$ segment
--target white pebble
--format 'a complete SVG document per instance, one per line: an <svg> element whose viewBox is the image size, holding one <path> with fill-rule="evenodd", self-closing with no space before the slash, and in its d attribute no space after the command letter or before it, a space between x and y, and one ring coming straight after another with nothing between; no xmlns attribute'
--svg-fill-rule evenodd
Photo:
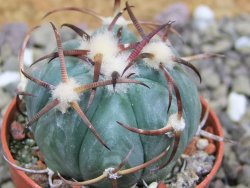
<svg viewBox="0 0 250 188"><path fill-rule="evenodd" d="M204 5L201 5L197 7L194 12L194 26L201 31L205 31L207 28L213 24L215 20L214 19L214 13L208 6Z"/></svg>
<svg viewBox="0 0 250 188"><path fill-rule="evenodd" d="M158 184L157 182L153 182L147 187L150 188L157 188Z"/></svg>
<svg viewBox="0 0 250 188"><path fill-rule="evenodd" d="M12 83L16 83L20 80L20 76L19 72L15 71L7 71L0 74L0 87L4 87Z"/></svg>
<svg viewBox="0 0 250 188"><path fill-rule="evenodd" d="M235 47L238 51L243 52L250 52L250 37L245 36L241 36L243 37L238 38L235 43Z"/></svg>
<svg viewBox="0 0 250 188"><path fill-rule="evenodd" d="M227 113L230 119L235 122L239 122L241 118L245 113L247 109L247 100L246 96L242 95L243 94L238 94L234 92L233 92L229 94L228 100L228 104Z"/></svg>
<svg viewBox="0 0 250 188"><path fill-rule="evenodd" d="M209 143L207 139L201 138L197 141L196 146L199 150L203 150L207 147Z"/></svg>

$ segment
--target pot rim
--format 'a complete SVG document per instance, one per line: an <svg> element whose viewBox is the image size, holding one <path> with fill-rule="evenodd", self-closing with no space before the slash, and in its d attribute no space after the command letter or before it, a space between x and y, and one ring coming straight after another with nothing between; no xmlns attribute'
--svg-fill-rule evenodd
<svg viewBox="0 0 250 188"><path fill-rule="evenodd" d="M12 100L12 101L8 107L7 110L4 115L1 130L1 140L3 152L9 161L15 163L15 161L12 156L9 149L8 144L8 135L7 137L8 130L8 126L13 117L10 115L13 115L16 109L15 104L16 106L16 98ZM221 165L224 153L224 142L216 142L216 153L215 157L216 157L213 167L209 173L196 187L197 188L203 188L207 187L217 172ZM223 137L223 130L220 122L217 116L213 110L209 108L209 116L212 120L214 122L213 127L216 134ZM32 187L37 188L42 188L37 184L23 172L14 168L9 165L10 169L13 173L17 173L17 175L21 177L24 181ZM207 103L201 96L200 99L203 108L203 110L206 105L207 107Z"/></svg>
<svg viewBox="0 0 250 188"><path fill-rule="evenodd" d="M15 161L11 154L11 153L8 146L8 137L7 135L9 127L8 126L13 117L12 117L14 113L13 113L16 109L16 98L14 98L8 107L4 115L1 130L1 141L2 145L3 153L8 160L13 163L15 163ZM23 172L14 168L9 165L10 170L11 172L12 180L14 181L13 175L12 173L16 173L20 180L22 178L26 184L30 185L31 187L38 188L42 188L37 184Z"/></svg>
<svg viewBox="0 0 250 188"><path fill-rule="evenodd" d="M195 187L197 188L203 188L207 187L214 177L219 169L221 165L223 159L224 151L224 142L215 142L216 147L216 151L215 160L214 164L211 170L207 176ZM217 135L223 137L224 135L223 129L218 117L212 109L210 107L209 112L209 117L207 118L211 118L213 122L214 120L213 128L216 134ZM207 106L207 103L203 97L200 97L200 100L204 111L204 107Z"/></svg>

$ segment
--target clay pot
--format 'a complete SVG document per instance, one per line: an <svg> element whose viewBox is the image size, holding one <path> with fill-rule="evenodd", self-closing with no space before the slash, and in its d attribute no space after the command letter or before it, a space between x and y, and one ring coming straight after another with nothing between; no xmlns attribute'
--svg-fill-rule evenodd
<svg viewBox="0 0 250 188"><path fill-rule="evenodd" d="M9 106L7 110L3 119L3 122L1 130L1 139L3 151L8 160L14 163L15 163L15 161L12 156L9 149L8 145L9 137L9 127L11 123L14 119L16 110L16 100L14 99ZM221 164L224 152L224 143L222 142L215 142L216 146L216 159L213 167L211 171L199 185L197 185L197 188L203 188L207 187L217 172ZM23 172L18 170L17 170L11 166L10 167L10 172L13 182L17 188L42 188L38 185ZM213 129L213 131L216 135L223 136L223 132L222 127L215 113L211 110L209 112L209 116L207 121L206 126L211 126ZM201 102L203 107L203 114L205 110L207 105L204 99L201 98Z"/></svg>
<svg viewBox="0 0 250 188"><path fill-rule="evenodd" d="M215 160L214 165L210 172L204 179L201 183L196 186L196 188L204 188L208 187L209 184L213 178L216 174L219 169L222 162L223 157L224 153L224 142L215 142L216 147L216 151L215 155L216 159ZM207 127L212 127L213 129L213 133L219 136L223 137L224 135L222 127L218 118L214 111L210 109L209 111L209 115L206 124ZM206 110L207 104L206 102L202 97L200 98L203 109L203 115L205 112L205 108Z"/></svg>
<svg viewBox="0 0 250 188"><path fill-rule="evenodd" d="M15 116L16 108L16 100L14 99L9 106L3 118L3 121L1 129L1 140L3 152L6 157L10 162L15 163L15 161L12 156L9 149L8 145L9 139L9 129L10 125L13 121ZM23 172L14 168L10 166L10 172L14 185L18 188L43 188L38 185L30 178Z"/></svg>

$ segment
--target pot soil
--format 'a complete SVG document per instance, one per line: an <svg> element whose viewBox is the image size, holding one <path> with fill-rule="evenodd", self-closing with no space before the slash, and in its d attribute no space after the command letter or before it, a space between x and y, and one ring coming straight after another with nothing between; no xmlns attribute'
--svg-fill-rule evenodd
<svg viewBox="0 0 250 188"><path fill-rule="evenodd" d="M9 161L13 163L15 163L15 161L12 156L9 147L9 140L10 138L9 131L11 123L15 120L16 108L16 100L14 99L9 106L4 116L1 131L1 141L4 154ZM208 187L209 184L217 172L221 164L224 152L224 142L215 142L216 149L215 154L214 153L215 157L214 165L209 174L208 173L204 179L195 187L198 188L203 188ZM10 166L10 172L14 185L18 188L41 188L41 186L35 183L28 175L21 171L14 168L14 167ZM208 118L206 122L206 127L212 127L213 133L218 136L223 137L223 132L222 127L215 113L210 109ZM201 98L201 101L203 109L203 115L207 106L205 100ZM161 184L160 188L163 185Z"/></svg>

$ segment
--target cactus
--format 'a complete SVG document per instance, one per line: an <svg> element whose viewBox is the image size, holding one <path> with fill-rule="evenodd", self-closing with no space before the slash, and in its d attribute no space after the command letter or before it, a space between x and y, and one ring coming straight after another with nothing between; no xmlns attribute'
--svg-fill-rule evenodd
<svg viewBox="0 0 250 188"><path fill-rule="evenodd" d="M120 0L115 0L115 6L114 17L105 18L87 9L69 8L57 9L48 13L46 16L61 11L78 11L92 15L102 20L103 25L90 35L76 26L69 24L62 25L75 31L81 38L62 43L58 29L51 23L52 28L57 44L57 49L52 53L40 58L27 70L23 67L23 56L24 50L31 33L25 39L20 57L20 71L28 80L23 94L29 120L27 126L31 130L38 145L45 158L48 168L55 172L66 182L72 185L100 187L129 187L143 180L147 182L163 179L170 171L197 130L201 114L201 106L196 86L193 81L183 69L182 65L189 67L200 77L198 70L189 61L215 56L212 54L205 54L181 58L176 55L167 37L170 32L175 32L170 21L161 25L143 22L137 20L128 2L122 11L120 11ZM143 30L142 24L150 24L153 28L151 32L147 33ZM139 33L139 37L127 27L132 24ZM127 10L131 21L125 20L122 15ZM38 62L47 58L51 59L45 63ZM70 181L72 177L75 181Z"/></svg>

